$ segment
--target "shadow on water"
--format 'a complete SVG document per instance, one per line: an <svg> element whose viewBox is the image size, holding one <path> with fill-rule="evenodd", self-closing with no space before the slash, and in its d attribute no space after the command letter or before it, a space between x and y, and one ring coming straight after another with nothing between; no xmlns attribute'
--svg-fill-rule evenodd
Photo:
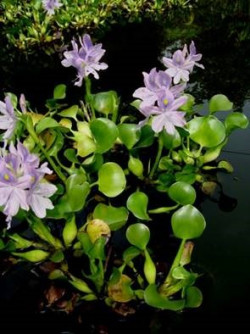
<svg viewBox="0 0 250 334"><path fill-rule="evenodd" d="M250 177L247 168L250 164L250 129L241 134L239 131L229 143L229 152L224 152L222 158L228 159L235 168L234 175L218 174L219 180L223 186L220 201L215 201L208 198L201 202L200 206L207 220L207 227L203 236L195 242L195 248L193 260L194 266L205 273L200 279L200 285L204 295L204 303L200 309L176 314L165 312L151 312L148 308L140 310L137 315L124 320L111 314L99 306L85 311L87 321L83 318L80 333L66 315L59 314L55 317L48 313L38 316L33 305L37 302L40 290L37 279L29 272L28 267L20 268L13 272L10 281L1 279L0 295L1 319L0 330L2 334L11 332L67 334L90 333L124 333L136 331L146 333L178 333L184 330L189 333L219 331L230 329L241 331L250 329L249 312L250 283L250 226L249 207ZM171 20L157 23L150 21L123 26L115 26L104 34L102 41L106 51L105 60L109 65L109 69L103 73L100 80L94 83L94 89L100 90L116 89L126 103L131 101L133 91L142 85L142 71L148 71L153 67L161 67L159 56L164 49L170 50L173 45L182 45L194 38L198 49L203 55L203 64L207 67L205 71L199 70L191 76L191 91L199 102L217 93L226 94L239 107L245 106L246 114L250 115L250 44L250 37L242 38L242 30L250 21L249 16L240 10L227 16L222 19L220 13L213 12L215 16L204 7L183 18L173 15ZM5 91L12 91L17 94L24 93L31 104L41 110L45 99L51 96L54 86L59 83L66 83L69 87L69 102L82 98L82 91L71 84L75 75L75 71L61 67L59 56L48 58L41 53L41 57L26 64L21 57L16 63L9 64L8 69L3 71L1 87ZM98 317L100 324L95 328L90 324ZM8 294L13 290L13 295Z"/></svg>

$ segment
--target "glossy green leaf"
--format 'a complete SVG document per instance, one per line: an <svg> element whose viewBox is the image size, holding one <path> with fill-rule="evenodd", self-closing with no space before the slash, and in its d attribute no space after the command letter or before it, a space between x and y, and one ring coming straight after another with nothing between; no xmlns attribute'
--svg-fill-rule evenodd
<svg viewBox="0 0 250 334"><path fill-rule="evenodd" d="M171 199L177 203L183 205L192 204L195 202L196 196L196 192L194 188L189 184L184 182L179 181L171 185L168 191L168 194Z"/></svg>
<svg viewBox="0 0 250 334"><path fill-rule="evenodd" d="M224 124L215 117L211 115L210 116L204 117L197 117L191 120L188 124L188 129L190 133L190 137L193 141L197 143L203 147L213 147L217 146L222 143L225 138L226 134L226 130Z"/></svg>
<svg viewBox="0 0 250 334"><path fill-rule="evenodd" d="M79 162L76 155L77 155L75 150L71 148L67 149L63 152L65 153L63 153L67 160L68 160L73 163L77 163Z"/></svg>
<svg viewBox="0 0 250 334"><path fill-rule="evenodd" d="M130 246L130 247L126 249L123 253L123 260L126 264L133 260L133 259L141 254L141 250L136 247L132 246Z"/></svg>
<svg viewBox="0 0 250 334"><path fill-rule="evenodd" d="M127 206L128 210L132 212L135 217L140 219L143 220L150 220L150 218L147 213L148 200L148 196L145 193L137 191L130 195L127 201Z"/></svg>
<svg viewBox="0 0 250 334"><path fill-rule="evenodd" d="M163 144L166 149L173 149L179 147L181 144L181 138L179 133L176 129L172 135L166 132L167 131L162 131L160 135L161 141L162 139Z"/></svg>
<svg viewBox="0 0 250 334"><path fill-rule="evenodd" d="M76 237L77 233L77 227L75 217L75 215L73 215L72 218L66 221L64 228L62 233L65 246L68 247L70 246Z"/></svg>
<svg viewBox="0 0 250 334"><path fill-rule="evenodd" d="M139 178L142 178L143 176L143 169L144 171L143 163L138 158L134 158L131 154L128 163L128 168L131 172L132 173Z"/></svg>
<svg viewBox="0 0 250 334"><path fill-rule="evenodd" d="M61 248L63 247L61 241L53 236L48 226L43 223L42 221L37 218L38 219L34 219L31 223L30 221L30 225L32 229L41 239L45 241L51 245L56 248Z"/></svg>
<svg viewBox="0 0 250 334"><path fill-rule="evenodd" d="M225 120L225 125L227 133L228 134L229 134L236 129L245 129L248 127L249 123L249 121L247 117L242 113L238 112L235 112L228 115Z"/></svg>
<svg viewBox="0 0 250 334"><path fill-rule="evenodd" d="M106 238L102 236L101 235L95 242L93 246L89 251L88 254L92 259L98 259L104 261L105 259L105 252Z"/></svg>
<svg viewBox="0 0 250 334"><path fill-rule="evenodd" d="M181 112L182 111L186 111L184 112L189 113L193 112L193 108L195 101L195 97L190 94L184 94L183 96L187 97L187 102L183 105L180 107Z"/></svg>
<svg viewBox="0 0 250 334"><path fill-rule="evenodd" d="M155 284L150 284L146 289L144 293L144 298L146 303L151 306L157 308L168 310L176 311L181 310L184 308L185 304L185 300L170 300L159 293Z"/></svg>
<svg viewBox="0 0 250 334"><path fill-rule="evenodd" d="M149 147L150 146L153 144L155 136L155 134L151 127L152 126L146 125L141 128L141 132L139 141L136 143L135 148Z"/></svg>
<svg viewBox="0 0 250 334"><path fill-rule="evenodd" d="M56 136L55 140L52 145L47 151L49 156L57 156L59 151L63 148L64 142L64 137L60 131L54 131L56 132Z"/></svg>
<svg viewBox="0 0 250 334"><path fill-rule="evenodd" d="M91 156L86 158L82 164L83 165L85 170L89 173L93 173L98 172L98 171L102 165L103 165L104 161L103 155L99 154L95 154Z"/></svg>
<svg viewBox="0 0 250 334"><path fill-rule="evenodd" d="M60 125L57 121L52 118L48 117L45 117L41 119L36 126L36 132L39 134L45 130L51 128L55 128L60 126Z"/></svg>
<svg viewBox="0 0 250 334"><path fill-rule="evenodd" d="M116 92L114 91L106 91L108 92L103 92L96 94L93 95L93 105L95 109L96 110L101 113L106 114L104 115L112 114L117 112L119 103L119 99Z"/></svg>
<svg viewBox="0 0 250 334"><path fill-rule="evenodd" d="M33 245L33 241L28 240L24 238L16 233L12 235L9 235L9 238L14 241L15 245L15 248L18 249L23 249L31 247ZM0 238L0 242L1 244L1 240ZM1 250L1 245L0 248Z"/></svg>
<svg viewBox="0 0 250 334"><path fill-rule="evenodd" d="M57 251L53 253L50 257L50 260L55 263L61 263L64 259L64 254L61 250L57 250Z"/></svg>
<svg viewBox="0 0 250 334"><path fill-rule="evenodd" d="M38 250L33 250L26 252L20 253L14 252L12 253L13 255L34 263L40 262L45 260L49 257L50 253L42 250L36 249Z"/></svg>
<svg viewBox="0 0 250 334"><path fill-rule="evenodd" d="M227 161L223 160L222 160L218 163L217 167L226 171L229 173L233 173L234 169L232 165Z"/></svg>
<svg viewBox="0 0 250 334"><path fill-rule="evenodd" d="M54 89L53 96L54 99L64 99L66 96L66 87L67 89L66 85L62 84L57 85Z"/></svg>
<svg viewBox="0 0 250 334"><path fill-rule="evenodd" d="M76 120L77 120L76 117L77 113L79 108L78 105L72 105L72 106L66 109L65 109L58 113L58 115L63 116L61 117L72 118Z"/></svg>
<svg viewBox="0 0 250 334"><path fill-rule="evenodd" d="M140 138L141 131L140 130L137 124L133 124L123 123L118 126L119 133L119 137L122 142L129 150L133 148L133 146L137 143Z"/></svg>
<svg viewBox="0 0 250 334"><path fill-rule="evenodd" d="M195 308L200 307L201 303L202 305L203 297L201 291L197 287L191 286L186 289L185 294L186 300L185 307L191 308Z"/></svg>
<svg viewBox="0 0 250 334"><path fill-rule="evenodd" d="M128 212L126 208L124 207L114 207L110 205L106 205L102 203L99 203L95 208L93 214L93 218L96 219L100 219L106 222L112 231L119 229L126 224L128 217Z"/></svg>
<svg viewBox="0 0 250 334"><path fill-rule="evenodd" d="M174 234L177 238L185 239L185 240L189 239L198 238L203 232L205 228L206 224L205 220L203 216L200 212L200 211L191 205L190 206L189 204L184 206L175 212L172 216L171 221L172 227Z"/></svg>
<svg viewBox="0 0 250 334"><path fill-rule="evenodd" d="M148 252L146 248L144 252L145 256L144 269L144 274L146 278L148 283L150 284L154 284L156 279L156 268L154 263L151 258L150 254Z"/></svg>
<svg viewBox="0 0 250 334"><path fill-rule="evenodd" d="M68 282L78 290L85 293L91 293L93 292L89 287L86 282L81 279L77 278L72 275L71 276L71 280Z"/></svg>
<svg viewBox="0 0 250 334"><path fill-rule="evenodd" d="M90 191L90 187L88 182L85 181L86 178L84 174L73 174L67 179L66 184L66 195L68 204L70 207L72 212L76 212L82 209L83 208L87 197Z"/></svg>
<svg viewBox="0 0 250 334"><path fill-rule="evenodd" d="M96 150L96 145L93 138L91 133L89 124L86 122L77 122L77 125L78 131L72 131L72 132L74 136L73 138L75 142L74 146L77 150L77 154L81 157L85 157L92 153Z"/></svg>
<svg viewBox="0 0 250 334"><path fill-rule="evenodd" d="M108 197L115 197L122 193L124 190L126 186L126 180L124 172L122 168L117 164L112 162L109 162L102 165L98 173L98 181L99 191L101 192Z"/></svg>
<svg viewBox="0 0 250 334"><path fill-rule="evenodd" d="M226 96L221 94L216 94L218 95L214 95L209 101L209 109L210 113L212 113L220 111L227 111L232 109L233 107L233 103L229 101L229 100Z"/></svg>
<svg viewBox="0 0 250 334"><path fill-rule="evenodd" d="M80 242L82 247L85 254L88 254L92 247L93 247L93 243L92 243L88 234L89 233L83 232L79 232L77 236L77 237Z"/></svg>
<svg viewBox="0 0 250 334"><path fill-rule="evenodd" d="M175 267L171 273L173 277L174 278L180 280L184 280L189 278L190 274L190 272L186 270L186 269L181 266L179 267Z"/></svg>
<svg viewBox="0 0 250 334"><path fill-rule="evenodd" d="M118 131L117 127L114 122L108 119L103 118L99 118L94 120L90 123L90 128L94 138L96 142L96 153L103 153L109 150L113 145L115 141L118 136Z"/></svg>
<svg viewBox="0 0 250 334"><path fill-rule="evenodd" d="M210 162L216 160L219 156L223 147L226 145L227 141L227 139L225 139L221 144L215 147L207 149L204 155L199 157L199 162L202 164Z"/></svg>
<svg viewBox="0 0 250 334"><path fill-rule="evenodd" d="M150 239L150 231L148 227L144 224L140 223L136 223L131 225L127 228L126 235L127 238L130 243L135 246L142 250L145 250L148 243Z"/></svg>

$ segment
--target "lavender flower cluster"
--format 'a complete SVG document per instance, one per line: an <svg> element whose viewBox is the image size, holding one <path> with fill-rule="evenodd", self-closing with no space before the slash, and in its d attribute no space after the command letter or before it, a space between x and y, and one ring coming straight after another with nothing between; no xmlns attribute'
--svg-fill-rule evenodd
<svg viewBox="0 0 250 334"><path fill-rule="evenodd" d="M53 205L49 197L55 193L58 188L54 185L50 184L44 180L45 174L50 174L53 172L47 167L47 163L40 164L39 158L35 154L31 154L28 150L22 143L18 142L16 149L13 144L10 144L8 152L6 150L2 150L0 157L0 204L3 208L3 212L7 217L6 221L10 223L12 219L18 212L20 208L27 211L31 208L38 218L45 218L47 209L53 209Z"/></svg>

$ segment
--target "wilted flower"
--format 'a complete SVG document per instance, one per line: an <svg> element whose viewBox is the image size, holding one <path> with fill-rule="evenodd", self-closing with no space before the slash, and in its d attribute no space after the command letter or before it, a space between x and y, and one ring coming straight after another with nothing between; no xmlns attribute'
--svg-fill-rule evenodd
<svg viewBox="0 0 250 334"><path fill-rule="evenodd" d="M14 109L9 96L8 95L5 99L5 103L1 101L0 102L0 129L3 130L7 130L4 132L3 139L7 140L11 138L15 130L17 121L17 118L15 114Z"/></svg>
<svg viewBox="0 0 250 334"><path fill-rule="evenodd" d="M187 97L183 96L176 99L171 91L166 91L161 93L157 102L157 106L146 107L144 108L148 113L148 115L154 115L152 122L152 128L154 132L159 133L165 128L166 132L170 134L174 134L175 126L180 127L185 126L186 122L184 117L185 113L177 110L187 101Z"/></svg>
<svg viewBox="0 0 250 334"><path fill-rule="evenodd" d="M64 52L65 59L61 62L63 66L68 67L72 66L76 68L78 72L77 77L78 81L74 82L76 86L81 86L83 79L91 74L97 79L99 78L97 71L107 69L108 65L105 63L101 63L99 62L106 50L102 49L102 44L98 44L94 45L93 44L89 35L85 34L82 38L79 38L80 46L79 49L78 45L74 39L72 43L73 50Z"/></svg>
<svg viewBox="0 0 250 334"><path fill-rule="evenodd" d="M163 57L162 61L167 68L166 73L173 77L174 84L178 84L181 80L185 82L189 81L189 75L193 70L194 66L197 66L203 69L205 67L197 62L202 59L202 54L196 54L196 50L194 42L192 41L189 47L189 51L188 53L187 45L185 43L183 50L177 50L173 55L172 60L171 58Z"/></svg>
<svg viewBox="0 0 250 334"><path fill-rule="evenodd" d="M3 206L3 212L7 217L6 221L10 223L13 216L15 216L21 208L27 211L31 208L39 218L43 218L46 214L46 209L50 209L54 207L48 198L58 189L53 185L41 182L46 172L51 174L51 170L48 168L46 163L39 167L39 160L37 156L31 153L19 142L16 149L12 143L9 148L9 153L0 156L0 206Z"/></svg>
<svg viewBox="0 0 250 334"><path fill-rule="evenodd" d="M148 73L143 72L144 80L145 87L138 88L134 93L133 96L142 100L140 106L143 110L144 107L153 105L158 99L160 94L166 90L170 90L176 98L185 88L185 84L173 86L171 87L172 80L170 76L166 72L162 71L157 71L155 67Z"/></svg>
<svg viewBox="0 0 250 334"><path fill-rule="evenodd" d="M48 15L54 15L55 11L55 9L61 8L62 4L59 0L42 0L42 2L43 6L46 11Z"/></svg>

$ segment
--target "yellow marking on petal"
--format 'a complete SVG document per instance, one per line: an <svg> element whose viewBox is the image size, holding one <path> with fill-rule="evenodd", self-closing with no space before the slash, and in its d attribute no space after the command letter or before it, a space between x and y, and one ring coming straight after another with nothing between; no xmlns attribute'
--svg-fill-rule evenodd
<svg viewBox="0 0 250 334"><path fill-rule="evenodd" d="M31 183L34 183L35 181L35 177L33 175L31 178Z"/></svg>
<svg viewBox="0 0 250 334"><path fill-rule="evenodd" d="M10 178L8 174L5 174L4 177L4 178L7 182Z"/></svg>
<svg viewBox="0 0 250 334"><path fill-rule="evenodd" d="M169 101L167 100L169 99L164 99L163 101L164 105L167 105Z"/></svg>

